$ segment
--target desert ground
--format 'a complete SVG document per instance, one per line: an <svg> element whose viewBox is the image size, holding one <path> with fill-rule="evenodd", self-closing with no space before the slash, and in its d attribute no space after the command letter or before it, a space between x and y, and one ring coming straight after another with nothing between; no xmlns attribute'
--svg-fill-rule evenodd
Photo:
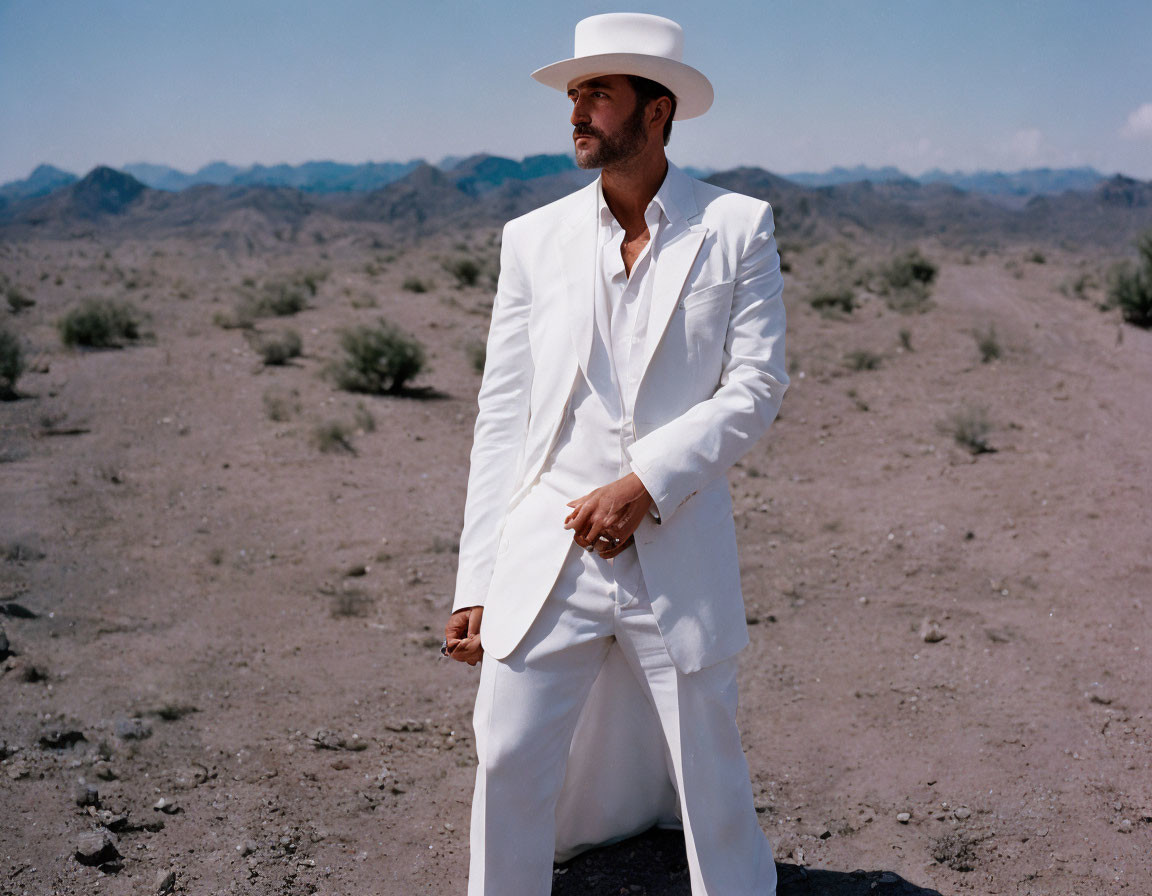
<svg viewBox="0 0 1152 896"><path fill-rule="evenodd" d="M0 615L8 645L0 669L0 894L464 894L474 754L469 712L479 671L438 657L450 601L499 229L400 242L363 225L248 249L204 239L29 239L0 243L0 271L36 304L4 315L29 359L15 400L0 403ZM781 870L780 894L1152 894L1152 492L1147 444L1152 427L1152 335L1099 308L1108 259L1095 252L1011 244L989 249L917 244L940 269L927 302L899 311L868 273L908 247L847 236L784 243L792 385L769 435L731 471L751 643L741 656L741 724L758 810ZM555 894L688 896L682 844L665 832L588 854L556 870ZM341 391L327 372L343 328L386 317L426 346L427 366L399 396ZM67 349L55 324L70 307L91 296L130 302L144 315L142 338L116 350ZM304 311L246 322L236 303L272 282L312 283ZM257 342L288 327L300 334L303 354L281 366L263 364ZM855 284L853 310L815 309L809 299L838 284ZM448 270L467 257L480 272L468 286Z"/></svg>

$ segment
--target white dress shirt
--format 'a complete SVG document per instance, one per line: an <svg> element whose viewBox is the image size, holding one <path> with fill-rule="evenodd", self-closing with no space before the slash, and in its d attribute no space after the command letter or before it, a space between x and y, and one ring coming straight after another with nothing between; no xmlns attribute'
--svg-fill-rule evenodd
<svg viewBox="0 0 1152 896"><path fill-rule="evenodd" d="M666 212L668 177L646 209L645 218L649 233L648 242L627 273L621 252L624 231L605 202L601 186L597 186L597 275L594 280L595 327L587 377L580 376L567 406L565 419L540 476L538 487L550 488L572 500L632 472L628 448L636 440L631 420L642 369L655 264L659 257L661 231L668 220ZM613 559L621 604L631 607L647 605L634 544Z"/></svg>

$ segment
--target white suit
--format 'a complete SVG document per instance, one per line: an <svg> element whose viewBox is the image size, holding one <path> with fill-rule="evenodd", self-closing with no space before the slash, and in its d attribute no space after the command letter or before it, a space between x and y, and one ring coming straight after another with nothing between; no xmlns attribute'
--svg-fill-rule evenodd
<svg viewBox="0 0 1152 896"><path fill-rule="evenodd" d="M760 438L776 414L785 388L782 283L768 204L693 180L670 164L665 184L673 187L654 260L643 351L626 447L627 461L649 490L659 518L646 517L634 535L645 609L641 612L598 601L597 581L612 586L610 567L601 578L561 524L568 510L554 490L537 487L582 376L587 381L595 331L593 295L597 261L597 183L506 224L473 447L454 609L484 604L485 667L477 704L478 781L475 808L490 803L509 817L521 814L509 793L491 794L490 768L514 760L520 776L540 792L531 812L556 804L556 850L561 858L591 843L628 835L656 821L671 821L672 808L695 813L713 868L701 871L693 848L694 826L684 819L695 893L761 893L775 881L770 856L751 810L747 773L735 728L735 654L748 642L726 470ZM506 867L477 870L477 814L473 816L473 890L477 893L547 892L547 881L518 878L511 854L491 860ZM499 825L526 825L515 838L502 828L506 854L553 829L532 818L503 817ZM729 848L743 851L751 867L725 878L726 859L708 839L727 824ZM559 748L564 750L577 727L563 793L549 791ZM526 668L554 691L557 717L540 727L553 702L546 691L515 691ZM658 762L625 760L660 743L660 726L672 752ZM531 729L540 749L511 731L490 729L493 711L505 714L496 724ZM717 806L743 801L739 823L706 808L714 793ZM666 669L646 666L648 654L663 656ZM532 767L536 754L551 756L544 769ZM675 679L662 696L653 681ZM497 688L494 662L508 681ZM623 762L605 761L604 748Z"/></svg>

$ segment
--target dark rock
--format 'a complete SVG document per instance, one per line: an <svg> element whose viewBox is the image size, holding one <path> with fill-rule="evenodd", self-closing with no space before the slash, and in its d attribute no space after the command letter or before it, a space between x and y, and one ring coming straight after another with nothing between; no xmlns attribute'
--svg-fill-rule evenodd
<svg viewBox="0 0 1152 896"><path fill-rule="evenodd" d="M97 807L100 805L99 794L98 788L94 785L81 782L76 785L73 791L74 800L77 806L82 807L86 807L90 806Z"/></svg>
<svg viewBox="0 0 1152 896"><path fill-rule="evenodd" d="M39 736L39 746L48 749L67 749L80 742L86 741L84 734L79 730L60 728L48 728Z"/></svg>
<svg viewBox="0 0 1152 896"><path fill-rule="evenodd" d="M85 832L79 835L76 842L75 857L79 863L89 866L103 866L117 863L121 856L117 848L117 839L112 833L105 829Z"/></svg>

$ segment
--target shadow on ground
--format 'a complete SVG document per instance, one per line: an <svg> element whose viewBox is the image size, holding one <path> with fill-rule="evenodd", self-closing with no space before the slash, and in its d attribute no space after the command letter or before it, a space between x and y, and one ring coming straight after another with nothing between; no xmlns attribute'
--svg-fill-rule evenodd
<svg viewBox="0 0 1152 896"><path fill-rule="evenodd" d="M588 851L554 870L552 896L617 896L621 893L638 896L691 896L683 834L675 831L654 830L609 847ZM916 886L890 871L854 871L849 873L814 869L795 865L778 863L778 896L941 896L937 891Z"/></svg>

